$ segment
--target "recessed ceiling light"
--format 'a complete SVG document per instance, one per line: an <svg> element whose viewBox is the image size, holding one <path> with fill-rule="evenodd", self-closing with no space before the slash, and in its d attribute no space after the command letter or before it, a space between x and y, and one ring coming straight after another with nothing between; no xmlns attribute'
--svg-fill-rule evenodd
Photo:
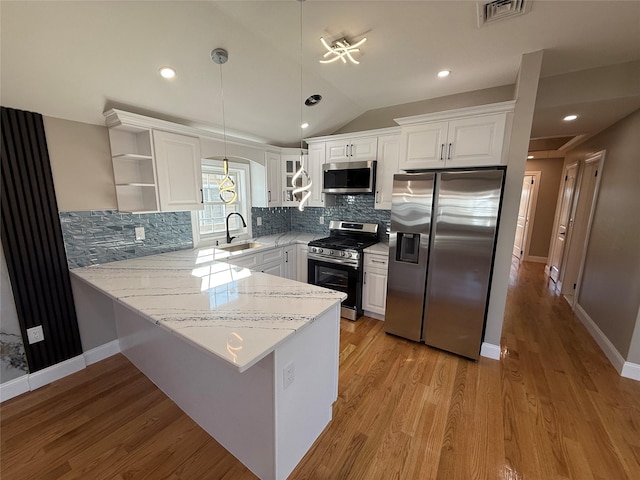
<svg viewBox="0 0 640 480"><path fill-rule="evenodd" d="M449 70L443 70L439 72L438 72L437 76L441 78L444 78L450 75L451 71Z"/></svg>
<svg viewBox="0 0 640 480"><path fill-rule="evenodd" d="M310 96L304 102L306 106L312 106L316 105L322 100L322 96L319 94L314 94Z"/></svg>
<svg viewBox="0 0 640 480"><path fill-rule="evenodd" d="M527 159L533 159L534 157L534 155L529 155L528 154Z"/></svg>
<svg viewBox="0 0 640 480"><path fill-rule="evenodd" d="M166 66L165 67L161 67L159 70L161 76L166 79L170 79L175 77L176 73L174 69L170 67Z"/></svg>
<svg viewBox="0 0 640 480"><path fill-rule="evenodd" d="M568 115L563 118L564 121L573 121L577 119L579 117L575 114L570 114L572 115Z"/></svg>
<svg viewBox="0 0 640 480"><path fill-rule="evenodd" d="M304 122L306 123L301 124L301 128L304 129L308 128L309 127L309 123L308 123Z"/></svg>

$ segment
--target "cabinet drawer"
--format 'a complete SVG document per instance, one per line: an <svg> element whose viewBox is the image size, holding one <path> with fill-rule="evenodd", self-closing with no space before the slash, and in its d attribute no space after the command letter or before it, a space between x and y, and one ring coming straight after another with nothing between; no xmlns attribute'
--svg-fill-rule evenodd
<svg viewBox="0 0 640 480"><path fill-rule="evenodd" d="M226 260L226 262L232 265L253 269L258 265L258 256L255 254L251 254L249 255L245 255L238 257L231 257Z"/></svg>
<svg viewBox="0 0 640 480"><path fill-rule="evenodd" d="M388 257L381 255L369 254L365 254L364 261L364 267L378 268L382 269L387 270L388 266Z"/></svg>
<svg viewBox="0 0 640 480"><path fill-rule="evenodd" d="M278 261L282 261L283 257L283 251L282 247L278 247L273 249L260 252L256 254L258 258L258 264L265 264L271 262Z"/></svg>

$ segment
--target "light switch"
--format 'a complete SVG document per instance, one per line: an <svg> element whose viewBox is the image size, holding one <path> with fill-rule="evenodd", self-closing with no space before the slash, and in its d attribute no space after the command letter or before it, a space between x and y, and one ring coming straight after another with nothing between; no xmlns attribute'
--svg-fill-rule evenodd
<svg viewBox="0 0 640 480"><path fill-rule="evenodd" d="M262 226L262 217L256 217L256 222L257 226Z"/></svg>
<svg viewBox="0 0 640 480"><path fill-rule="evenodd" d="M135 240L144 240L145 238L145 231L144 227L135 227Z"/></svg>

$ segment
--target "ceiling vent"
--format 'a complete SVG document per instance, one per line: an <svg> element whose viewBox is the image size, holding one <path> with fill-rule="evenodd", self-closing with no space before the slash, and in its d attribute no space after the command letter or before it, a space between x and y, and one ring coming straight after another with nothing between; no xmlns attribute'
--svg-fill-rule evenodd
<svg viewBox="0 0 640 480"><path fill-rule="evenodd" d="M477 2L478 24L479 28L499 21L528 13L531 9L532 0L496 0L489 2Z"/></svg>

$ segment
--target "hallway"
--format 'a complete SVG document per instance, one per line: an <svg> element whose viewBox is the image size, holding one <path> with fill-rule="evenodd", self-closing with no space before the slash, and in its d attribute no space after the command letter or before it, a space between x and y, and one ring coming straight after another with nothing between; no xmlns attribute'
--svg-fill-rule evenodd
<svg viewBox="0 0 640 480"><path fill-rule="evenodd" d="M540 263L513 264L500 362L484 358L474 362L383 333L382 322L365 317L355 322L341 321L339 396L332 421L289 478L297 479L508 480L619 480L640 478L640 382L620 378L566 303L549 288ZM200 428L121 355L116 355L55 383L1 404L1 477L9 479L213 479L248 480L256 477Z"/></svg>

